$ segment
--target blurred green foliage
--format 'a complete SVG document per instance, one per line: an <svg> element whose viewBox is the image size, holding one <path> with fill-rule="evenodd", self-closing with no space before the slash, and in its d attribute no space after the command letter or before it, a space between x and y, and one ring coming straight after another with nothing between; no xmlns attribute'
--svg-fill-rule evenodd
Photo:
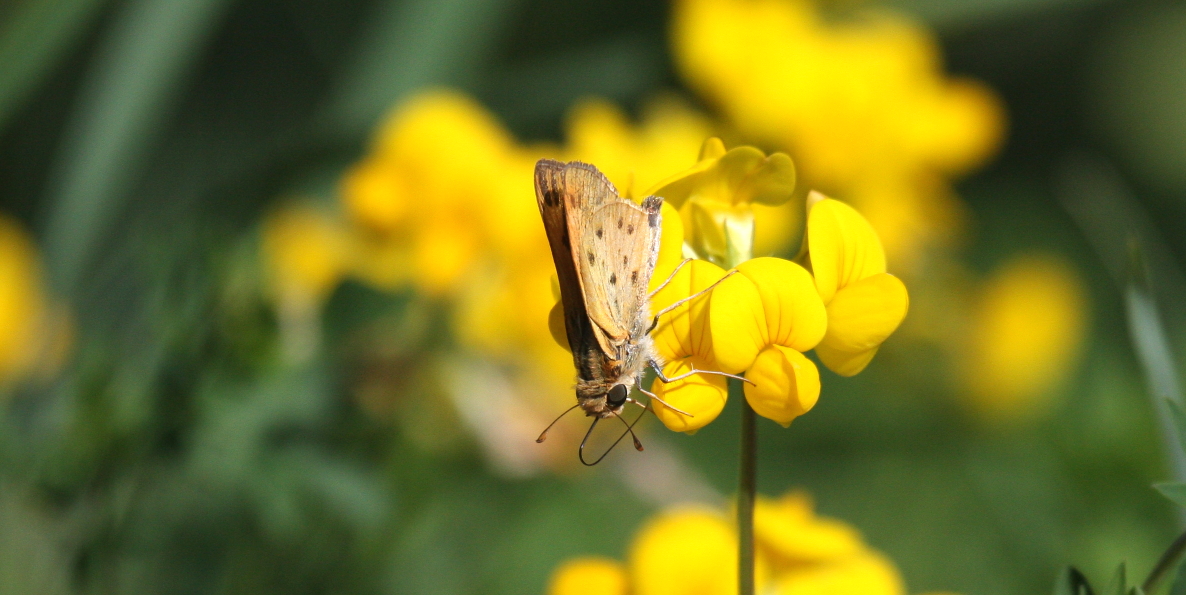
<svg viewBox="0 0 1186 595"><path fill-rule="evenodd" d="M0 593L538 593L558 560L584 552L620 556L635 527L658 503L632 491L610 467L634 452L618 452L604 468L567 475L509 478L493 472L465 434L426 442L401 418L369 415L350 400L349 379L364 363L367 322L400 317L412 301L347 284L334 295L322 354L298 365L283 358L254 250L256 221L269 202L293 194L324 194L343 166L359 156L372 128L398 99L423 86L449 84L473 92L523 139L556 139L564 111L578 98L595 94L634 106L654 91L678 87L667 48L665 4L621 1L376 0L275 2L199 0L12 0L0 4L0 205L35 231L52 287L69 302L77 325L74 356L60 379L16 387L0 415ZM1053 415L1015 428L986 428L958 409L933 376L929 353L888 352L862 377L830 383L816 410L782 433L762 423L760 491L774 495L797 485L813 492L822 513L844 518L899 564L913 592L941 589L976 595L1045 592L1057 568L1071 562L1100 584L1120 559L1142 577L1181 526L1182 517L1149 484L1171 478L1139 364L1129 343L1122 284L1109 277L1091 243L1060 204L1052 179L1066 155L1087 150L1117 163L1170 258L1150 271L1169 343L1180 354L1186 309L1165 287L1186 254L1186 186L1181 179L1186 70L1182 65L1181 5L1168 2L1011 0L958 8L953 3L901 2L936 24L953 71L985 79L1003 95L1011 117L1010 140L996 163L961 186L978 226L967 255L984 270L1027 245L1053 246L1087 271L1095 318L1084 362ZM736 397L719 420L693 438L651 432L648 440L672 448L723 494L734 484Z"/></svg>

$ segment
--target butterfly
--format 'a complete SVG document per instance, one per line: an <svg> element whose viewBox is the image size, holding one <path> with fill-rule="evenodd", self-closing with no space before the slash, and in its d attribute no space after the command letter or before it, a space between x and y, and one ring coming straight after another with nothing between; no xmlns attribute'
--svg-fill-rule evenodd
<svg viewBox="0 0 1186 595"><path fill-rule="evenodd" d="M535 184L537 202L544 224L559 283L566 335L576 370L576 404L559 416L536 440L543 443L548 430L566 413L579 407L594 419L577 452L582 463L591 466L601 461L628 432L641 452L642 444L633 433L633 427L649 407L628 397L632 387L684 415L691 415L667 404L640 385L646 368L651 367L662 382L671 382L702 372L741 378L720 372L696 370L668 379L650 335L662 315L712 289L716 284L672 304L651 317L649 300L669 283L688 260L681 262L657 289L648 291L659 253L663 198L649 195L639 204L620 197L612 183L594 166L576 161L567 163L545 159L536 163ZM590 463L583 456L587 440L601 418L619 417L628 401L643 406L643 413L632 423L625 422L627 430L599 457Z"/></svg>

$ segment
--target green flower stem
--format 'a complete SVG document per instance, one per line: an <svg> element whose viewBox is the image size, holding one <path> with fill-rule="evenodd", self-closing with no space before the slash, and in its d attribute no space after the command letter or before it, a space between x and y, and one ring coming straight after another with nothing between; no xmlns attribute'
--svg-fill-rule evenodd
<svg viewBox="0 0 1186 595"><path fill-rule="evenodd" d="M1186 533L1182 533L1169 547L1163 554L1142 585L1144 593L1153 595L1163 580L1177 568L1186 557Z"/></svg>
<svg viewBox="0 0 1186 595"><path fill-rule="evenodd" d="M739 551L739 595L753 595L755 591L754 530L753 521L756 486L756 414L746 399L742 398L739 474L737 505L737 519L740 544Z"/></svg>

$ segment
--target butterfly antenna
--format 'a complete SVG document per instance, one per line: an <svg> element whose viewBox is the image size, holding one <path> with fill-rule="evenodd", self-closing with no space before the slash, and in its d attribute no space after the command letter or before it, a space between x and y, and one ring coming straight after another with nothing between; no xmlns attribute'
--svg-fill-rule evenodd
<svg viewBox="0 0 1186 595"><path fill-rule="evenodd" d="M583 451L589 437L597 423L601 418L599 417L594 420L581 443L578 453L578 457L584 466L594 466L604 459L628 433L634 437L635 446L639 451L643 450L641 443L633 433L633 428L645 415L649 407L649 401L636 420L628 424L626 432L619 436L604 453L591 463L586 461L583 457Z"/></svg>
<svg viewBox="0 0 1186 595"><path fill-rule="evenodd" d="M579 406L579 402L577 405L574 405L566 410L561 414L552 422L551 422L539 436L536 441L537 443L541 443L545 441L547 436L547 432L563 417L574 409Z"/></svg>
<svg viewBox="0 0 1186 595"><path fill-rule="evenodd" d="M641 442L633 431L631 425L623 418L619 414L615 412L611 411L625 426L626 424L627 431L631 436L633 440L635 449L640 452L644 450Z"/></svg>

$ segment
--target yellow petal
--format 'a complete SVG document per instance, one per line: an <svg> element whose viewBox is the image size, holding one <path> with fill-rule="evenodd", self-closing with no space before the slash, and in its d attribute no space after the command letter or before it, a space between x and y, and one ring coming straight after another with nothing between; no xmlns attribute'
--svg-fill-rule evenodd
<svg viewBox="0 0 1186 595"><path fill-rule="evenodd" d="M707 160L716 159L724 155L727 151L723 141L717 137L711 137L706 139L702 144L698 158L698 162Z"/></svg>
<svg viewBox="0 0 1186 595"><path fill-rule="evenodd" d="M807 566L782 574L774 591L778 595L816 595L825 593L831 595L902 595L906 591L901 577L893 563L877 552L866 552L833 563L815 566Z"/></svg>
<svg viewBox="0 0 1186 595"><path fill-rule="evenodd" d="M661 235L659 252L654 272L651 279L650 290L653 290L661 284L684 258L683 253L684 231L683 224L679 213L673 206L664 201L661 208Z"/></svg>
<svg viewBox="0 0 1186 595"><path fill-rule="evenodd" d="M822 362L834 372L843 376L851 376L860 372L872 358L878 348L898 327L906 315L909 305L909 299L905 286L898 278L887 273L880 273L853 283L837 292L827 307L828 317L827 333L816 350Z"/></svg>
<svg viewBox="0 0 1186 595"><path fill-rule="evenodd" d="M884 273L886 269L884 252L878 236L866 220L853 208L839 201L823 198L810 207L807 225L807 239L810 261L819 293L825 304L831 301L836 292L849 284L878 273Z"/></svg>
<svg viewBox="0 0 1186 595"><path fill-rule="evenodd" d="M747 261L738 267L738 272L753 281L761 297L766 316L770 341L801 351L809 350L821 340L827 327L827 317L823 304L814 289L811 275L801 266L788 260L770 257L762 257Z"/></svg>
<svg viewBox="0 0 1186 595"><path fill-rule="evenodd" d="M738 542L732 524L721 515L713 511L699 508L683 508L663 513L646 524L632 544L629 560L634 595L685 595L693 593L728 595L737 593L737 554Z"/></svg>
<svg viewBox="0 0 1186 595"><path fill-rule="evenodd" d="M713 200L732 205L756 202L771 205L783 204L791 197L795 184L795 169L791 158L782 152L768 155L753 146L736 147L724 153L718 153L724 146L712 138L704 146L701 153L702 159L690 168L658 183L648 193L663 197L677 207L681 207L688 199L699 198Z"/></svg>
<svg viewBox="0 0 1186 595"><path fill-rule="evenodd" d="M669 430L680 432L695 432L717 418L724 407L727 400L728 392L726 379L720 375L704 374L696 374L687 378L669 383L656 379L651 388L658 398L689 415L675 411L656 400L652 404L655 414ZM669 379L684 374L694 369L710 369L696 358L687 358L673 361L664 366L664 373Z"/></svg>
<svg viewBox="0 0 1186 595"><path fill-rule="evenodd" d="M567 351L571 351L567 338L563 307L563 303L558 300L549 312L548 319L548 325L550 333L555 342Z"/></svg>
<svg viewBox="0 0 1186 595"><path fill-rule="evenodd" d="M612 559L597 557L582 557L567 561L555 570L549 582L547 591L548 595L627 595L628 589L626 571L623 564Z"/></svg>
<svg viewBox="0 0 1186 595"><path fill-rule="evenodd" d="M716 364L720 370L731 373L740 373L748 369L763 347L769 344L769 334L761 294L753 280L743 274L734 274L715 288L710 306L709 320L713 345L713 353Z"/></svg>
<svg viewBox="0 0 1186 595"><path fill-rule="evenodd" d="M838 520L814 516L811 498L800 492L791 492L776 500L759 496L755 503L754 520L755 542L765 552L776 570L791 568L806 563L819 563L848 557L858 553L864 549L860 534L850 526Z"/></svg>
<svg viewBox="0 0 1186 595"><path fill-rule="evenodd" d="M792 200L781 205L771 206L758 203L752 205L755 226L753 252L755 256L782 255L800 244L805 210L803 200Z"/></svg>
<svg viewBox="0 0 1186 595"><path fill-rule="evenodd" d="M738 272L714 289L709 318L716 362L721 370L732 373L739 373L749 368L759 351L770 344L779 344L801 351L812 349L823 338L827 325L826 312L809 274L798 264L779 258L763 257L747 261L738 267Z"/></svg>
<svg viewBox="0 0 1186 595"><path fill-rule="evenodd" d="M691 300L660 317L659 323L652 335L657 349L665 360L672 361L693 355L710 364L713 369L717 369L713 361L712 336L706 321L712 292ZM724 270L708 261L692 260L682 267L669 284L652 298L651 311L656 313L682 299L696 294L712 285L725 274ZM665 279L659 279L656 284L662 283Z"/></svg>
<svg viewBox="0 0 1186 595"><path fill-rule="evenodd" d="M735 189L733 195L733 203L751 203L756 202L768 205L777 205L785 203L791 196L795 188L796 176L794 165L790 157L783 153L774 153L767 157L764 153L752 147L739 147L721 157L720 166L726 178L728 186Z"/></svg>
<svg viewBox="0 0 1186 595"><path fill-rule="evenodd" d="M745 383L744 388L746 399L755 412L786 427L797 417L810 410L818 400L820 385L818 369L813 362L796 350L779 345L771 345L760 352L745 376L755 384Z"/></svg>

